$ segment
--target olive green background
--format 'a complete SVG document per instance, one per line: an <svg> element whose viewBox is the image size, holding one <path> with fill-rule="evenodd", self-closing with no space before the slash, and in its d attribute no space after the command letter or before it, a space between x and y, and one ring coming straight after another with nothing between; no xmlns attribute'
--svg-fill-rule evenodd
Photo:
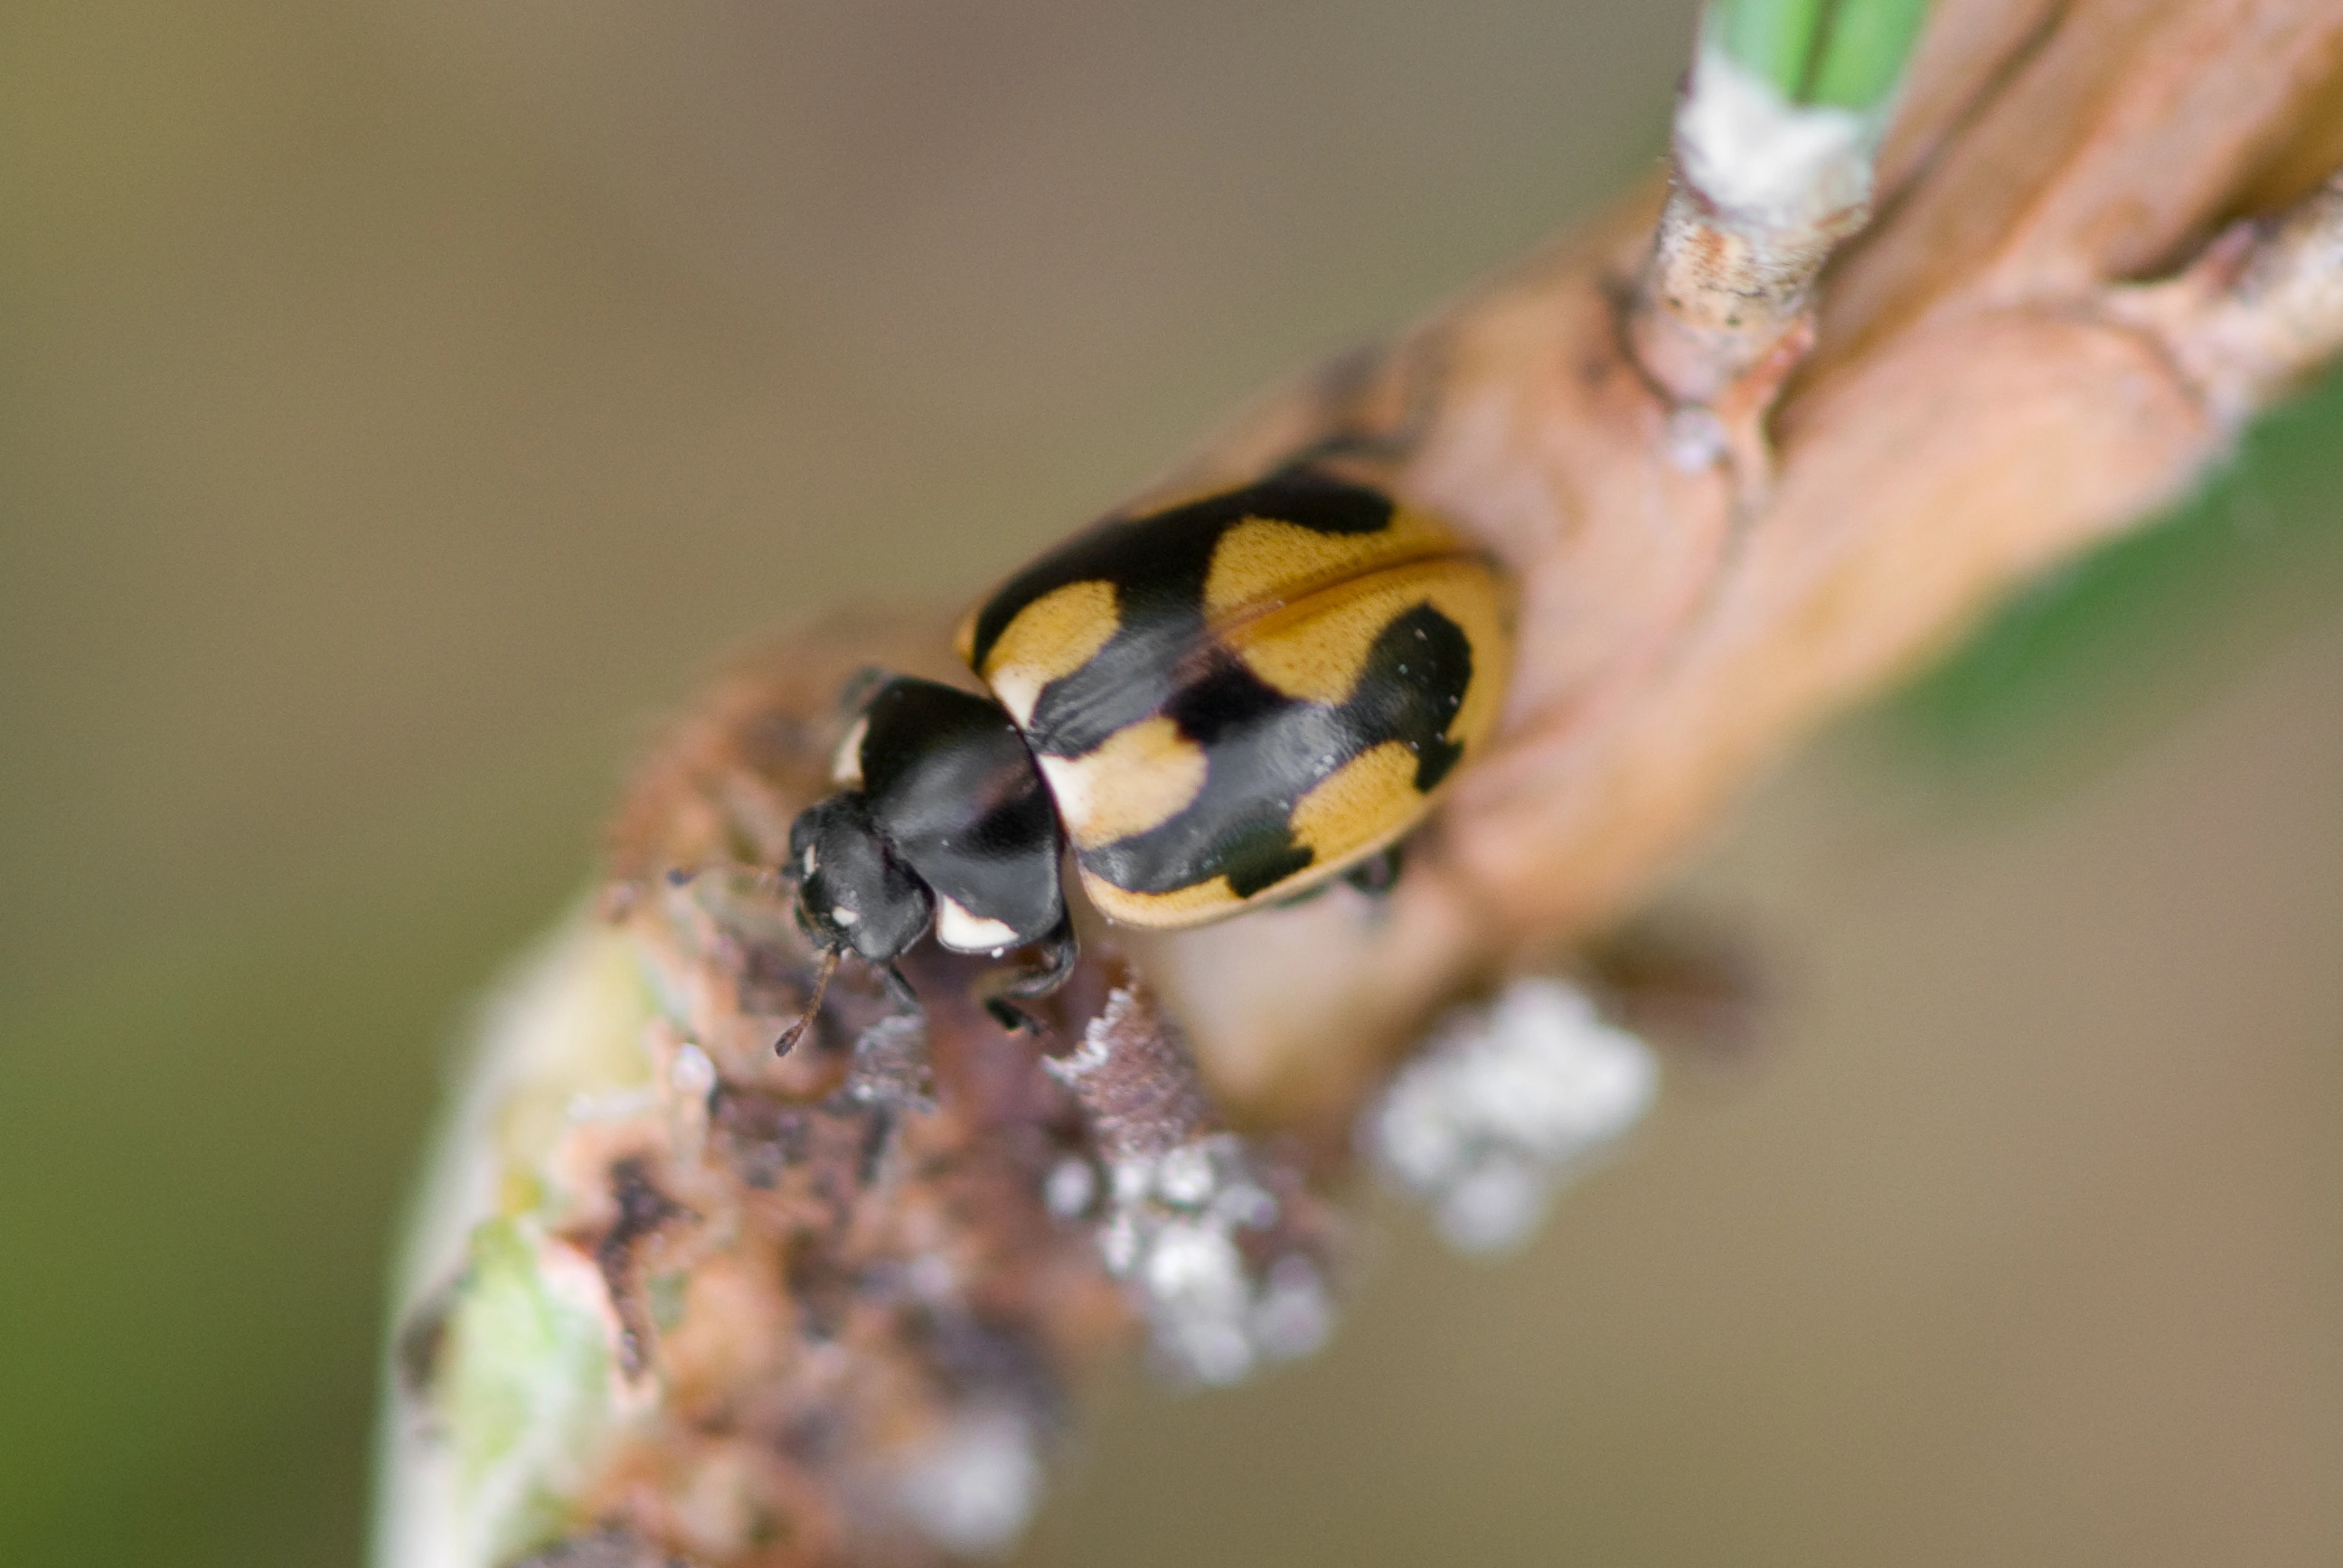
<svg viewBox="0 0 2343 1568"><path fill-rule="evenodd" d="M844 597L956 598L1108 501L1266 377L1422 308L1651 166L1691 28L1688 6L1511 3L1091 5L1039 0L415 0L347 5L35 0L0 15L0 1563L335 1565L357 1561L382 1264L448 1043L497 967L585 885L600 815L651 727L728 648ZM1342 1336L1317 1362L1223 1395L1110 1386L1030 1550L1035 1563L2307 1563L2343 1556L2343 397L2293 413L2189 516L2031 598L1961 661L1762 789L1682 891L1756 933L1783 991L1769 1049L1745 1064L1685 1064L1630 1155L1575 1192L1524 1256L1461 1262L1386 1206Z"/></svg>

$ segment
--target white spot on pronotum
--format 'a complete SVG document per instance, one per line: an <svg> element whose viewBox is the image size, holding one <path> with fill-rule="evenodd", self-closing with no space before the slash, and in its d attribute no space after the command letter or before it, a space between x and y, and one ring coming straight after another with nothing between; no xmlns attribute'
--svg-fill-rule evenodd
<svg viewBox="0 0 2343 1568"><path fill-rule="evenodd" d="M1396 1187L1430 1202L1442 1235L1459 1250L1483 1251L1517 1245L1535 1229L1557 1187L1584 1168L1644 1114L1657 1089L1658 1060L1637 1037L1604 1022L1582 991L1556 980L1517 980L1490 1007L1463 1010L1445 1021L1421 1055L1396 1075L1362 1123L1362 1140L1381 1173Z"/></svg>
<svg viewBox="0 0 2343 1568"><path fill-rule="evenodd" d="M860 918L858 911L850 907L841 904L833 906L830 911L830 917L839 925L851 927L859 923Z"/></svg>
<svg viewBox="0 0 2343 1568"><path fill-rule="evenodd" d="M919 1529L946 1551L967 1555L994 1555L1013 1545L1031 1515L1041 1482L1041 1465L1034 1436L1028 1420L1012 1408L983 1404L958 1414L944 1429L918 1448L902 1472L898 1495L905 1513Z"/></svg>
<svg viewBox="0 0 2343 1568"><path fill-rule="evenodd" d="M1017 934L1013 927L999 920L976 915L953 900L939 895L936 900L936 938L943 947L960 952L986 952L1013 943Z"/></svg>
<svg viewBox="0 0 2343 1568"><path fill-rule="evenodd" d="M858 719L843 739L833 759L832 783L850 788L860 788L863 781L861 751L870 723L867 715Z"/></svg>

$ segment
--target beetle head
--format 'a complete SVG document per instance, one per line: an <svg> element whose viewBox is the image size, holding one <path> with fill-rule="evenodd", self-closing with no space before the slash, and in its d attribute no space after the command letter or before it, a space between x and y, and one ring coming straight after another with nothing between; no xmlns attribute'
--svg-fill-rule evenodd
<svg viewBox="0 0 2343 1568"><path fill-rule="evenodd" d="M892 853L874 825L860 791L846 790L827 798L800 814L792 826L787 871L797 885L797 915L818 946L832 952L852 951L871 963L887 964L911 947L929 926L933 899L927 886Z"/></svg>

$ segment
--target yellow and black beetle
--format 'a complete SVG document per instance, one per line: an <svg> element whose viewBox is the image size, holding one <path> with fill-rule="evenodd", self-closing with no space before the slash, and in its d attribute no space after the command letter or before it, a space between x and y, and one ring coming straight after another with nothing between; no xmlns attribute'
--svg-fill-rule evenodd
<svg viewBox="0 0 2343 1568"><path fill-rule="evenodd" d="M835 776L843 788L798 818L789 842L799 921L832 959L849 950L886 970L932 925L941 946L968 953L1043 944L1041 966L1004 988L1011 996L1045 995L1069 972L1076 951L1060 878L1068 840L1090 901L1112 921L1161 929L1200 924L1369 867L1422 819L1437 791L1493 729L1510 661L1509 593L1493 563L1439 520L1320 467L1298 465L1248 486L1141 516L1112 516L1031 563L978 608L960 630L960 650L992 698L901 676L877 684L840 749Z"/></svg>

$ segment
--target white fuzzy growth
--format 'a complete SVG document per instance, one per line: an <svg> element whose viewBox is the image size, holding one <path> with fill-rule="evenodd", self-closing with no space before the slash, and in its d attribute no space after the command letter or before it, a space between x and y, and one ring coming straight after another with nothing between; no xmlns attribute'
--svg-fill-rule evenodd
<svg viewBox="0 0 2343 1568"><path fill-rule="evenodd" d="M1691 83L1674 118L1674 149L1683 177L1731 222L1778 229L1809 225L1868 202L1872 190L1874 153L1882 117L1829 106L1799 106L1711 43L1704 41L1696 55Z"/></svg>
<svg viewBox="0 0 2343 1568"><path fill-rule="evenodd" d="M1032 1514L1041 1481L1041 1466L1031 1424L1012 1408L986 1406L964 1412L916 1451L902 1474L897 1495L905 1513L920 1530L945 1550L960 1555L990 1556L1012 1547Z"/></svg>
<svg viewBox="0 0 2343 1568"><path fill-rule="evenodd" d="M1453 1017L1422 1056L1394 1077L1362 1128L1367 1151L1387 1181L1431 1204L1443 1236L1460 1250L1480 1251L1517 1245L1534 1231L1560 1183L1635 1123L1651 1104L1659 1081L1657 1060L1637 1037L1603 1022L1583 992L1551 980L1515 981L1493 1006Z"/></svg>
<svg viewBox="0 0 2343 1568"><path fill-rule="evenodd" d="M1090 1210L1098 1194L1099 1183L1096 1170L1087 1159L1071 1155L1061 1158L1051 1170L1044 1185L1044 1203L1052 1217L1065 1221L1079 1219Z"/></svg>
<svg viewBox="0 0 2343 1568"><path fill-rule="evenodd" d="M1241 1307L1247 1287L1242 1257L1224 1230L1205 1223L1175 1221L1159 1230L1147 1259L1141 1280L1155 1301L1207 1314L1232 1313Z"/></svg>
<svg viewBox="0 0 2343 1568"><path fill-rule="evenodd" d="M1225 1229L1206 1222L1174 1221L1155 1233L1139 1280L1148 1301L1158 1350L1187 1374L1206 1384L1223 1385L1236 1382L1252 1370L1257 1352L1248 1330L1253 1288L1242 1256Z"/></svg>
<svg viewBox="0 0 2343 1568"><path fill-rule="evenodd" d="M1146 1241L1136 1215L1127 1211L1119 1211L1108 1219L1098 1232L1098 1243L1102 1261L1110 1272L1120 1278L1128 1278L1138 1267Z"/></svg>
<svg viewBox="0 0 2343 1568"><path fill-rule="evenodd" d="M1166 1202L1178 1207L1199 1208L1213 1196L1218 1181L1211 1146L1202 1143L1191 1143L1170 1151L1156 1163L1153 1186Z"/></svg>
<svg viewBox="0 0 2343 1568"><path fill-rule="evenodd" d="M1054 1075L1070 1084L1081 1077L1104 1068L1113 1052L1113 1032L1136 1001L1131 990L1118 988L1110 992L1106 1008L1086 1025L1081 1045L1066 1058L1049 1064Z"/></svg>
<svg viewBox="0 0 2343 1568"><path fill-rule="evenodd" d="M1108 1182L1110 1209L1097 1231L1101 1258L1110 1271L1131 1285L1149 1322L1152 1349L1161 1364L1177 1376L1216 1386L1238 1382L1263 1363L1311 1353L1331 1332L1333 1307L1317 1265L1299 1252L1287 1252L1256 1271L1237 1241L1240 1231L1264 1232L1280 1220L1280 1202L1261 1184L1241 1140L1222 1133L1193 1141L1154 1157L1131 1157L1112 1164Z"/></svg>
<svg viewBox="0 0 2343 1568"><path fill-rule="evenodd" d="M1273 1361L1309 1355L1322 1347L1332 1331L1333 1309L1331 1294L1317 1267L1306 1258L1288 1255L1272 1265L1252 1314L1252 1332L1264 1356Z"/></svg>

